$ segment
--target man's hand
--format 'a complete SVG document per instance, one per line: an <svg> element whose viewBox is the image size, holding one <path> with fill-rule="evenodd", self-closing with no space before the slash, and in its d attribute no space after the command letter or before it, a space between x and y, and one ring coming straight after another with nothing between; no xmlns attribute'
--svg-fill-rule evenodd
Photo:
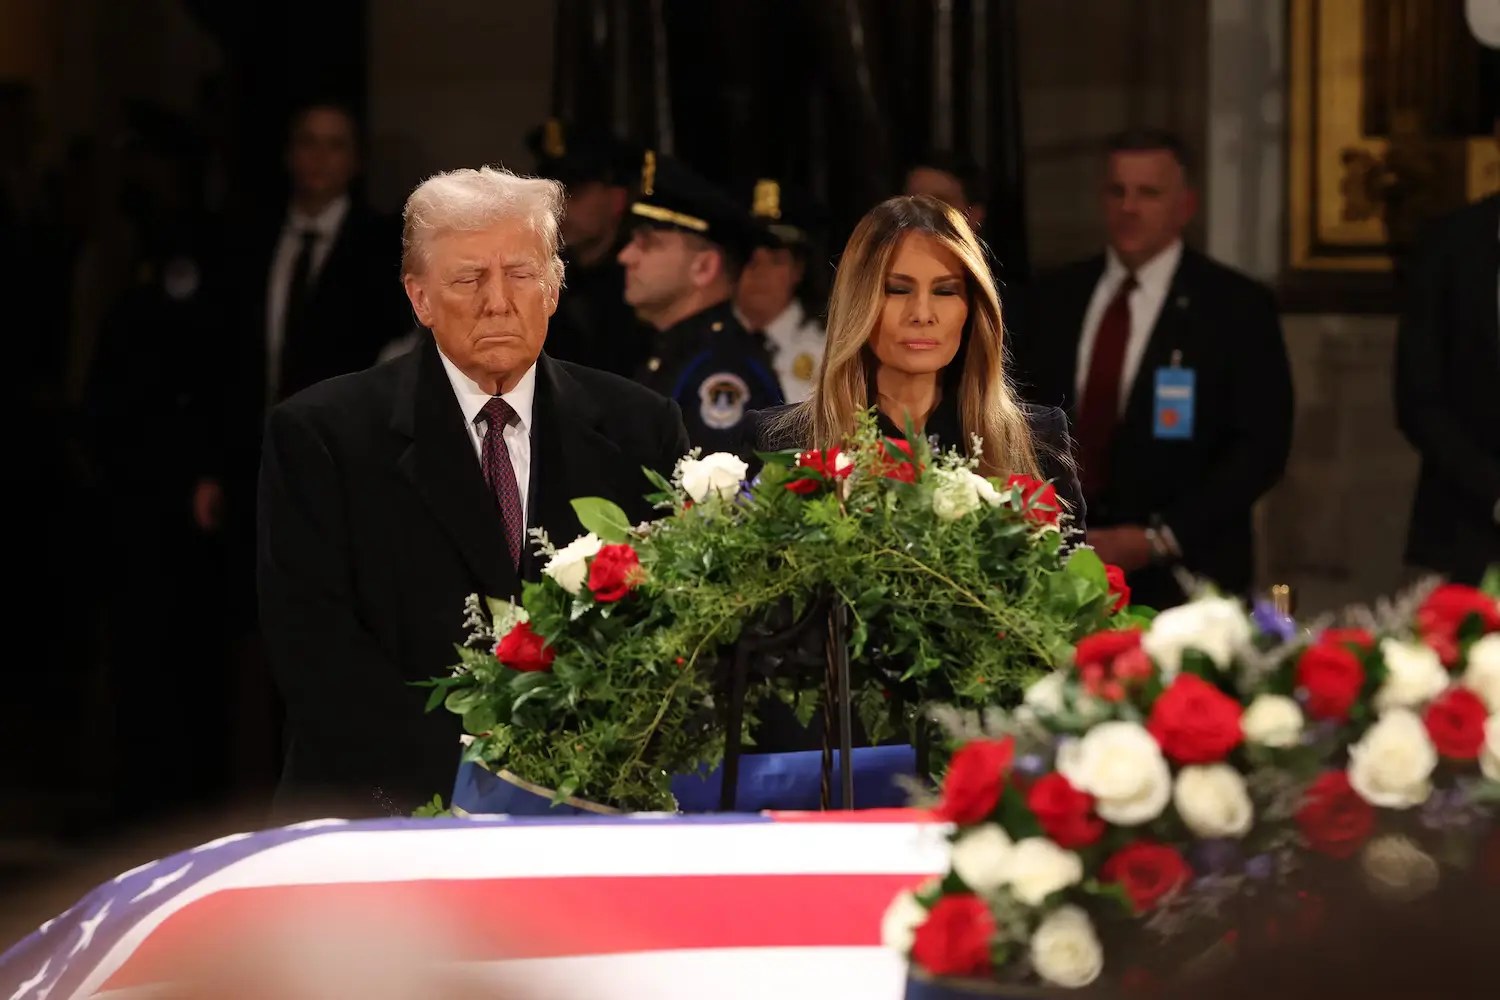
<svg viewBox="0 0 1500 1000"><path fill-rule="evenodd" d="M223 501L223 492L219 482L212 480L202 480L196 485L192 500L193 518L199 530L205 533L217 532L222 523Z"/></svg>
<svg viewBox="0 0 1500 1000"><path fill-rule="evenodd" d="M1087 541L1105 563L1118 566L1129 574L1150 564L1152 557L1152 548L1144 527L1136 525L1125 525L1111 528L1089 529L1087 533Z"/></svg>

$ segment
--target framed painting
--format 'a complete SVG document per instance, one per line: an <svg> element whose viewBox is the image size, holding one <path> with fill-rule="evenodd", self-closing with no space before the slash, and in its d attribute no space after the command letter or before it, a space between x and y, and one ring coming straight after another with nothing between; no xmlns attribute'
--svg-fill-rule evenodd
<svg viewBox="0 0 1500 1000"><path fill-rule="evenodd" d="M1469 29L1463 0L1288 0L1287 269L1282 282L1287 308L1307 311L1390 312L1403 251L1429 219L1500 190L1500 150L1494 130L1500 114L1500 52L1481 45Z"/></svg>

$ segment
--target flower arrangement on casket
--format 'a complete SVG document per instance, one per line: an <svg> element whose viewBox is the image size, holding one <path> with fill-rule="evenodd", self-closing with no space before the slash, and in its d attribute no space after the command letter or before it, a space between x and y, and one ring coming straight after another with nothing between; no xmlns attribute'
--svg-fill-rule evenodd
<svg viewBox="0 0 1500 1000"><path fill-rule="evenodd" d="M617 506L593 497L573 501L587 534L558 549L536 536L548 560L541 581L525 585L520 606L470 598L471 635L452 676L435 680L430 704L462 715L469 742L466 759L501 768L555 793L630 810L672 810L671 777L718 765L724 752L724 717L714 698L727 653L746 627L774 615L793 621L832 597L849 608L853 702L868 735L876 741L904 730L922 704L938 701L974 707L1017 703L1025 683L1052 667L1079 637L1107 625L1146 620L1148 613L1128 607L1122 576L1088 550L1068 551L1068 522L1051 485L1017 475L1007 482L983 478L957 453L935 454L920 435L887 441L869 416L842 451L766 454L755 481L746 483L747 464L730 454L688 455L669 481L648 472L662 519L632 527ZM819 675L757 674L750 682L743 735L748 742L759 698L779 697L810 720L824 688Z"/></svg>
<svg viewBox="0 0 1500 1000"><path fill-rule="evenodd" d="M896 900L886 915L885 940L910 958L914 975L1079 988L1103 977L1116 984L1180 973L1185 960L1277 926L1306 928L1321 902L1315 887L1350 863L1373 890L1390 898L1412 898L1435 887L1442 866L1468 867L1476 861L1500 882L1500 833L1494 826L1500 787L1500 574L1480 590L1446 584L1356 615L1348 628L1302 629L1264 605L1248 616L1238 602L1209 594L1157 616L1148 628L1104 631L1079 641L1071 665L1031 686L1020 709L981 722L955 717L948 722L966 742L951 760L936 813L952 824L950 874Z"/></svg>

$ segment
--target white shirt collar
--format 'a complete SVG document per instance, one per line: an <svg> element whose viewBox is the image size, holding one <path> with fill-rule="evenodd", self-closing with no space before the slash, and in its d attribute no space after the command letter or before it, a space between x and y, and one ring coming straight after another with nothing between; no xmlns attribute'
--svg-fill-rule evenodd
<svg viewBox="0 0 1500 1000"><path fill-rule="evenodd" d="M800 330L805 320L805 314L804 309L800 301L794 297L786 309L767 325L765 331L768 336L777 341L790 337Z"/></svg>
<svg viewBox="0 0 1500 1000"><path fill-rule="evenodd" d="M1177 270L1181 258L1183 245L1179 238L1136 269L1134 273L1138 285L1143 289L1158 295L1165 295ZM1112 248L1106 250L1106 276L1112 281L1122 280L1128 270Z"/></svg>
<svg viewBox="0 0 1500 1000"><path fill-rule="evenodd" d="M467 376L439 349L439 355L467 424L472 425L492 397ZM522 430L529 433L532 421L536 379L536 364L532 363L512 390L500 395L516 412Z"/></svg>
<svg viewBox="0 0 1500 1000"><path fill-rule="evenodd" d="M350 197L346 194L338 197L315 216L308 216L293 208L289 210L286 222L286 229L296 233L313 231L325 238L332 237L336 234L350 207Z"/></svg>

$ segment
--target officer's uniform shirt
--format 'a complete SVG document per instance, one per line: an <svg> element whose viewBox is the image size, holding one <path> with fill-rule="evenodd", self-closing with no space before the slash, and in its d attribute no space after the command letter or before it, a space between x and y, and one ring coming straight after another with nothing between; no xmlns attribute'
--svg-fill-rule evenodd
<svg viewBox="0 0 1500 1000"><path fill-rule="evenodd" d="M811 394L824 351L825 333L821 323L807 316L802 303L794 298L787 308L761 331L765 336L785 402L794 403L803 401ZM737 313L737 317L745 326L744 318Z"/></svg>
<svg viewBox="0 0 1500 1000"><path fill-rule="evenodd" d="M740 443L741 425L748 410L778 405L785 400L764 338L744 330L728 302L702 311L657 334L652 354L636 377L639 382L679 403L692 444L707 453L734 450Z"/></svg>

